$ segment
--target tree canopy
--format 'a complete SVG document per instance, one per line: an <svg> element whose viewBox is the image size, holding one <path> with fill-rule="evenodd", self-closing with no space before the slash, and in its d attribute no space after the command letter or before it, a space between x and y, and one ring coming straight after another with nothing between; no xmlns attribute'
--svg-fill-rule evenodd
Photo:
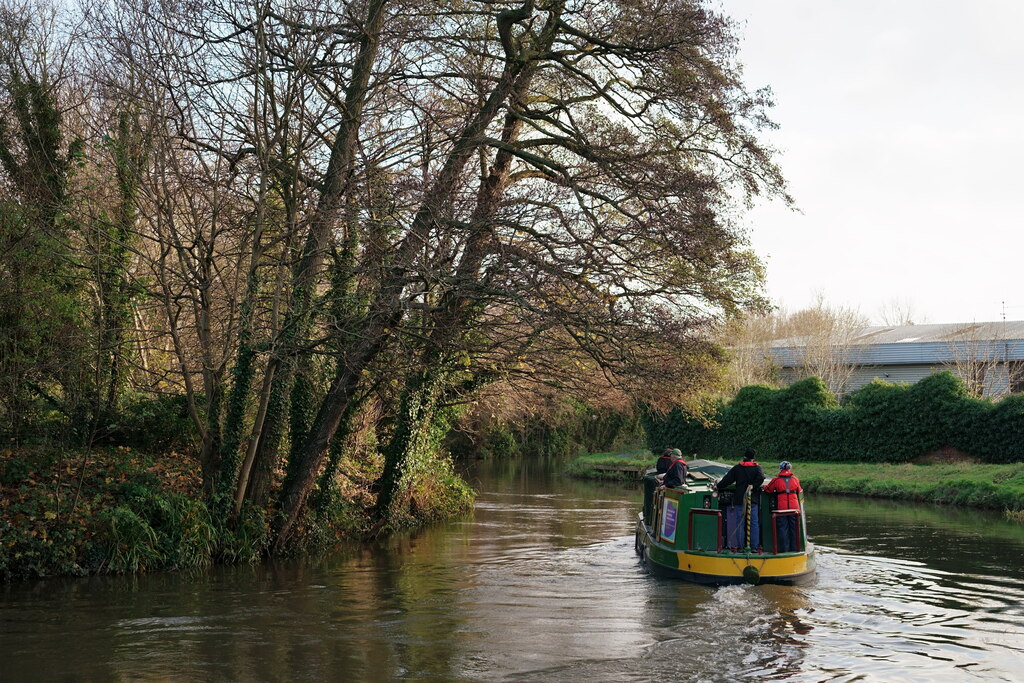
<svg viewBox="0 0 1024 683"><path fill-rule="evenodd" d="M4 427L16 434L42 398L69 423L86 420L90 439L101 438L129 397L165 393L184 395L199 441L197 451L210 497L234 516L252 508L277 510L276 543L282 548L314 491L328 487L347 449L381 456L378 515L400 520L416 480L437 466L438 441L466 407L495 385L528 394L546 388L578 397L670 404L716 378L723 355L707 333L722 320L761 306L761 268L736 221L755 194L789 201L781 172L758 134L769 126L770 93L743 85L734 25L703 1L557 0L496 1L310 0L285 4L238 0L97 3L49 33L25 30L48 20L35 8L5 0L0 20L5 46L0 85L0 135L1 274L19 288L3 300L5 365ZM72 377L32 356L41 325L71 306L80 343L55 357L81 371ZM17 250L61 262L68 285L41 282ZM24 308L30 297L42 297L51 315L33 319ZM355 437L367 427L376 434L372 447Z"/></svg>

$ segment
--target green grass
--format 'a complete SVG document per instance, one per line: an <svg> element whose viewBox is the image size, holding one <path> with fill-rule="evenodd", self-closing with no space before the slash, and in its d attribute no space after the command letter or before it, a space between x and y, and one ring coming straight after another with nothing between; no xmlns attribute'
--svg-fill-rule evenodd
<svg viewBox="0 0 1024 683"><path fill-rule="evenodd" d="M1004 510L1008 519L1024 522L1024 463L998 465L967 463L934 464L824 463L808 463L794 462L794 471L807 492L872 497ZM611 479L632 479L627 473L599 472L592 467L596 464L638 465L654 463L656 456L649 452L623 454L601 453L583 456L573 461L566 470L568 474L582 478ZM774 475L774 468L765 465L766 476Z"/></svg>
<svg viewBox="0 0 1024 683"><path fill-rule="evenodd" d="M944 464L851 464L829 463L794 463L794 471L808 492L862 495L871 497L892 498L935 503L1016 511L1024 510L1024 464L995 465L966 463Z"/></svg>
<svg viewBox="0 0 1024 683"><path fill-rule="evenodd" d="M633 480L637 478L632 472L600 471L594 465L605 465L634 466L638 468L644 465L653 466L658 457L649 451L640 451L628 453L598 453L581 456L573 460L566 468L566 474L574 477L588 479L621 480Z"/></svg>

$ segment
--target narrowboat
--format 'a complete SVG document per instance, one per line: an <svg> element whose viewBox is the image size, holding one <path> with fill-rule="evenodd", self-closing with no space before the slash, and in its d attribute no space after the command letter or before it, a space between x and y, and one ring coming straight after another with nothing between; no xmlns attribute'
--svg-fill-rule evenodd
<svg viewBox="0 0 1024 683"><path fill-rule="evenodd" d="M677 488L665 488L651 467L644 476L644 504L637 520L635 550L653 573L703 584L719 585L744 583L797 585L812 582L816 575L814 547L807 539L802 492L798 510L773 510L773 496L763 492L758 503L760 543L757 547L749 547L749 539L757 535L749 532L752 520L750 491L745 492L741 521L747 528L731 538L743 538L743 547L729 547L726 507L732 495L718 496L717 483L730 470L729 466L709 460L691 460L685 484ZM796 550L781 548L777 522L785 516L796 516Z"/></svg>

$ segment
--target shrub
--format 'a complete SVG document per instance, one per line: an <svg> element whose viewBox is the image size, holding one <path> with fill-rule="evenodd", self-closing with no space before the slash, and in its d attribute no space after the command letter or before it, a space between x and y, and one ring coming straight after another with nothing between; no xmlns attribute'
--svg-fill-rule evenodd
<svg viewBox="0 0 1024 683"><path fill-rule="evenodd" d="M108 551L104 564L106 570L119 573L134 573L156 568L162 565L162 558L158 549L158 538L156 533L146 521L130 508L123 505L100 512L101 528L101 538Z"/></svg>
<svg viewBox="0 0 1024 683"><path fill-rule="evenodd" d="M180 395L164 395L162 396L140 398L132 402L122 411L116 431L110 438L120 445L130 446L149 453L159 453L188 450L198 440L194 425L188 413L186 396Z"/></svg>
<svg viewBox="0 0 1024 683"><path fill-rule="evenodd" d="M1024 395L1010 396L995 404L988 400L971 398L960 380L947 371L931 375L911 386L895 385L877 379L839 401L817 377L802 380L782 390L756 385L742 388L731 401L718 404L703 422L677 408L664 415L645 410L642 421L649 449L658 453L665 445L727 461L736 459L746 447L755 447L761 460L905 462L948 445L990 463L1018 462L1024 459Z"/></svg>
<svg viewBox="0 0 1024 683"><path fill-rule="evenodd" d="M1005 398L978 416L971 438L975 447L969 451L976 456L993 463L1024 462L1024 394L1016 394Z"/></svg>

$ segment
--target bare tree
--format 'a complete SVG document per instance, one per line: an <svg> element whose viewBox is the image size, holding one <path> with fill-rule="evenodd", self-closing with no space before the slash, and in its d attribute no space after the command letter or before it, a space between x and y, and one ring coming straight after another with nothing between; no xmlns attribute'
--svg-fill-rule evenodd
<svg viewBox="0 0 1024 683"><path fill-rule="evenodd" d="M859 364L859 356L855 340L868 324L867 318L854 309L827 304L820 293L813 306L791 313L781 309L765 315L748 318L739 329L733 328L727 338L733 363L730 383L735 390L749 383L776 383L782 380L818 376L834 393L842 394ZM788 354L787 365L793 368L792 377L781 377L775 354L782 350Z"/></svg>
<svg viewBox="0 0 1024 683"><path fill-rule="evenodd" d="M729 363L725 391L731 395L744 386L755 385L777 386L780 380L778 367L772 355L773 342L785 336L781 329L787 314L777 309L769 312L756 312L746 316L729 321L723 328L720 334L723 344L728 350Z"/></svg>
<svg viewBox="0 0 1024 683"><path fill-rule="evenodd" d="M913 302L909 299L901 298L892 298L880 307L878 315L882 325L890 326L901 326L919 324L927 322L927 319L916 312Z"/></svg>
<svg viewBox="0 0 1024 683"><path fill-rule="evenodd" d="M1008 361L1007 347L1002 336L1002 327L996 324L973 323L958 325L946 338L953 372L962 379L969 394L978 398L986 396L995 400L1010 393L1019 385L1024 376L1021 362Z"/></svg>

